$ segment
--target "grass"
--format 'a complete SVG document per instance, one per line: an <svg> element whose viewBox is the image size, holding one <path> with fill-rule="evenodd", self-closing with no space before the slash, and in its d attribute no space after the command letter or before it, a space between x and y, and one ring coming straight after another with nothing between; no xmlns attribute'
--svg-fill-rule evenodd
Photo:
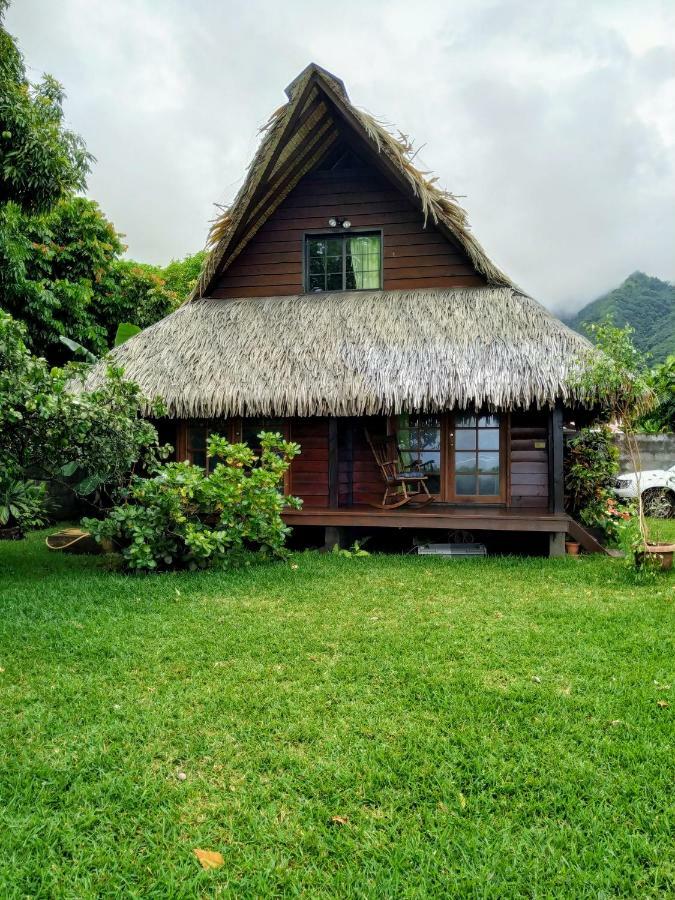
<svg viewBox="0 0 675 900"><path fill-rule="evenodd" d="M38 533L22 544L0 544L0 897L15 897L550 897L658 896L675 892L672 795L675 694L673 578L642 587L628 583L620 562L609 558L445 560L378 556L351 560L309 553L235 573L127 577L104 570L101 559L48 554ZM201 871L192 849L219 850L226 863L218 871Z"/></svg>

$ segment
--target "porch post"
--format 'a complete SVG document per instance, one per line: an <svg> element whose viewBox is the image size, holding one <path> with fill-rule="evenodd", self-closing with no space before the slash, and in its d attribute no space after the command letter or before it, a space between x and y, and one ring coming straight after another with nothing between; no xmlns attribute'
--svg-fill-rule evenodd
<svg viewBox="0 0 675 900"><path fill-rule="evenodd" d="M548 476L549 498L549 512L554 513L564 513L563 444L563 406L559 400L549 414L548 431Z"/></svg>
<svg viewBox="0 0 675 900"><path fill-rule="evenodd" d="M560 557L565 555L565 532L553 532L549 534L549 557Z"/></svg>
<svg viewBox="0 0 675 900"><path fill-rule="evenodd" d="M324 541L323 552L331 552L336 545L341 549L344 545L344 528L339 526L325 526L324 533Z"/></svg>
<svg viewBox="0 0 675 900"><path fill-rule="evenodd" d="M339 465L338 442L338 421L336 417L330 416L328 422L328 472L329 506L332 508L337 508L339 501Z"/></svg>

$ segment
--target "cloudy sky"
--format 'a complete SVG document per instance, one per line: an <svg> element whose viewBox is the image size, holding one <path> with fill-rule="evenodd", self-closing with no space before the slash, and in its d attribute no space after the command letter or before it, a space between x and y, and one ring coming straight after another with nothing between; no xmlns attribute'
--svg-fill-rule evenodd
<svg viewBox="0 0 675 900"><path fill-rule="evenodd" d="M15 0L5 22L23 49L32 78L47 70L66 85L68 123L82 135L97 159L88 190L126 237L131 257L159 264L202 247L215 203L232 200L256 145L258 128L284 100L283 87L312 59L344 79L353 102L415 138L424 167L434 170L444 187L463 197L474 230L494 260L534 296L556 311L569 313L638 269L673 281L675 274L675 2L668 0L345 0L330 4L299 0L51 0Z"/></svg>

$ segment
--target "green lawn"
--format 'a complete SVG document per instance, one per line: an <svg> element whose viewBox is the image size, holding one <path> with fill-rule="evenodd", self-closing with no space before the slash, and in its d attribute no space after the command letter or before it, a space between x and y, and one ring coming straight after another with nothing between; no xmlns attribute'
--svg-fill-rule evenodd
<svg viewBox="0 0 675 900"><path fill-rule="evenodd" d="M560 897L657 896L675 892L673 808L675 673L673 577L639 588L626 581L621 562L607 558L447 560L382 556L354 560L300 553L289 563L258 565L238 573L128 577L104 571L101 559L49 554L36 534L27 542L0 546L0 897L69 897ZM219 850L226 863L219 871L201 871L192 849Z"/></svg>

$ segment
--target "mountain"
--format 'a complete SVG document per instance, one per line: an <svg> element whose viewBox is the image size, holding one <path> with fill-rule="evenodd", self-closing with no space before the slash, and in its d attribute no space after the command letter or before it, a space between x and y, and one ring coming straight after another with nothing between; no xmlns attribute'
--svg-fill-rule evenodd
<svg viewBox="0 0 675 900"><path fill-rule="evenodd" d="M675 354L675 285L640 272L634 272L618 287L588 304L565 323L580 333L585 334L584 326L604 319L607 315L611 315L615 325L622 327L629 323L634 330L633 341L640 350L651 355L650 362L654 364L663 362L669 354Z"/></svg>

